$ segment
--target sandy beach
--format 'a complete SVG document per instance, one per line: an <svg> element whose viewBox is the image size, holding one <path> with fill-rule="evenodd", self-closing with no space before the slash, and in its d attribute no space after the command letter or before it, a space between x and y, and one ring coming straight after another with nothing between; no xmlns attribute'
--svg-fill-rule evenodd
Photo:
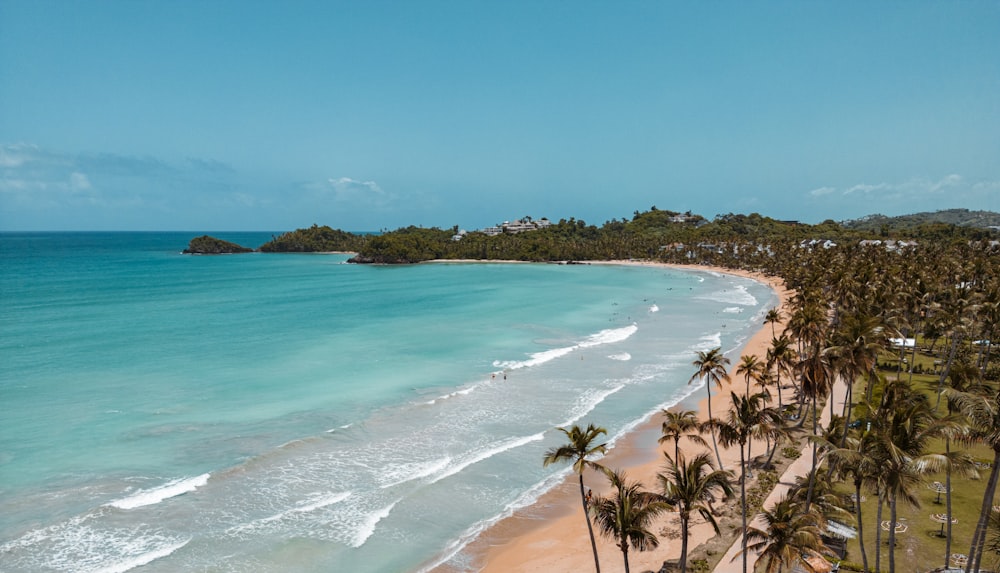
<svg viewBox="0 0 1000 573"><path fill-rule="evenodd" d="M578 477L572 473L564 482L543 495L532 505L499 522L479 536L467 549L474 559L474 567L488 573L541 572L572 572L593 570L594 564L579 496ZM654 416L618 442L599 463L614 469L624 469L630 479L639 480L649 489L657 489L656 474L663 468L662 448L657 444L662 419ZM660 536L660 547L646 552L629 551L630 569L638 572L659 570L665 560L675 560L680 556L679 520L676 512L665 513L651 529ZM783 315L787 315L786 307L790 294L780 279L755 273L698 265L677 265L632 261L610 261L599 264L644 265L724 273L747 277L767 284L778 294ZM738 357L730 361L732 384L721 390L712 387L713 409L717 415L728 407L730 390L742 394L745 388L743 381L735 375ZM598 536L598 549L603 571L619 571L624 568L620 549L607 539ZM763 360L772 337L771 327L763 325L747 342L739 355L754 354ZM688 552L716 537L711 526L698 518L693 518ZM676 408L696 409L703 420L708 418L706 393L703 389ZM725 468L739 473L739 450L719 448ZM597 494L605 493L606 479L602 475L591 472L584 475L585 484ZM682 450L689 456L703 448L681 441ZM776 324L775 329L780 333L784 324ZM436 571L441 573L449 570L440 566Z"/></svg>

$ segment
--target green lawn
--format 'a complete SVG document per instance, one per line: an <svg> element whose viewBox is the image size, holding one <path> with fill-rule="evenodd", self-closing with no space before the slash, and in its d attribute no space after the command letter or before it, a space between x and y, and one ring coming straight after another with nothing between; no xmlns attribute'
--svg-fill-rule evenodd
<svg viewBox="0 0 1000 573"><path fill-rule="evenodd" d="M899 522L906 525L906 531L897 535L896 570L902 572L923 572L945 566L946 539L940 536L941 524L931 520L931 514L946 513L945 494L941 495L938 503L938 494L926 486L936 481L946 483L944 472L927 476L915 493L920 507L914 507L899 501L897 509ZM980 469L981 479L972 479L957 475L952 475L952 516L958 520L952 527L952 553L968 554L990 469ZM864 492L866 499L861 505L864 524L865 544L870 568L874 568L875 544L878 504L871 493ZM933 405L937 398L936 391L939 376L931 374L914 374L912 378L914 387L926 391ZM965 449L977 461L989 463L993 457L991 449L982 446ZM891 379L895 377L897 358L884 355L879 359L884 368L881 373ZM860 545L856 539L848 543L847 561L861 563ZM883 530L880 550L882 554L880 566L883 571L888 569L888 532ZM933 369L935 358L918 352L916 361L925 371ZM982 567L996 568L995 556L984 554ZM840 484L836 490L847 495L853 493L852 484ZM944 453L945 448L944 440L932 444L932 451ZM855 385L855 396L863 396L864 382ZM889 521L889 507L883 507L882 521ZM910 377L905 365L901 375L904 380ZM942 400L941 409L943 414L946 406ZM953 444L953 450L964 449Z"/></svg>

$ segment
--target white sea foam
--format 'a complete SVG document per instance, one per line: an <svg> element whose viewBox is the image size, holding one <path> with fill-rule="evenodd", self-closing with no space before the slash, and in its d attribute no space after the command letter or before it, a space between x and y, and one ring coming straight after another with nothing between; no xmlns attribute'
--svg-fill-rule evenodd
<svg viewBox="0 0 1000 573"><path fill-rule="evenodd" d="M386 489L411 481L420 479L434 475L445 469L452 460L451 457L445 456L445 457L430 461L398 464L392 464L383 471L384 482L379 488Z"/></svg>
<svg viewBox="0 0 1000 573"><path fill-rule="evenodd" d="M631 360L632 356L627 352L618 353L614 354L608 356L609 359L620 361L627 361Z"/></svg>
<svg viewBox="0 0 1000 573"><path fill-rule="evenodd" d="M164 500L190 492L206 484L211 475L207 473L195 477L175 480L158 487L140 491L125 498L111 502L107 505L121 509L129 510L144 506L156 504Z"/></svg>
<svg viewBox="0 0 1000 573"><path fill-rule="evenodd" d="M654 305L650 306L649 311L651 313L659 312L660 309L659 308L656 304L652 304Z"/></svg>
<svg viewBox="0 0 1000 573"><path fill-rule="evenodd" d="M230 532L242 532L256 529L256 525L277 522L296 514L302 514L311 512L343 501L350 497L353 494L349 491L322 495L314 498L308 502L281 512L277 514L235 527L230 529Z"/></svg>
<svg viewBox="0 0 1000 573"><path fill-rule="evenodd" d="M449 465L429 482L433 484L458 473L464 469L472 465L506 451L536 441L541 441L544 437L544 433L540 433L523 437L517 437L502 441L491 446L471 453L454 463Z"/></svg>
<svg viewBox="0 0 1000 573"><path fill-rule="evenodd" d="M725 308L720 312L733 314L742 313L744 309L743 307L735 306L733 307L727 307Z"/></svg>
<svg viewBox="0 0 1000 573"><path fill-rule="evenodd" d="M723 333L719 332L702 336L696 344L692 346L692 350L697 351L705 351L720 347L722 343L721 337Z"/></svg>
<svg viewBox="0 0 1000 573"><path fill-rule="evenodd" d="M123 573L132 569L143 566L161 558L168 556L186 545L190 542L190 538L181 542L163 546L139 555L128 557L114 563L96 569L93 573Z"/></svg>
<svg viewBox="0 0 1000 573"><path fill-rule="evenodd" d="M108 509L99 509L95 512L75 516L67 520L42 528L31 530L19 538L0 545L0 550L6 570L31 571L42 570L122 573L169 555L186 545L190 540L169 535L144 525L128 528L108 528L102 525L102 518L107 516Z"/></svg>
<svg viewBox="0 0 1000 573"><path fill-rule="evenodd" d="M374 534L377 525L380 521L388 516L399 500L397 500L387 506L368 515L357 530L353 539L350 545L354 548L359 548Z"/></svg>
<svg viewBox="0 0 1000 573"><path fill-rule="evenodd" d="M552 474L525 491L512 502L506 505L501 512L473 524L456 538L449 542L442 552L432 561L420 568L417 573L427 573L452 559L481 534L495 524L512 515L517 511L534 503L545 493L562 482L571 470L571 466Z"/></svg>
<svg viewBox="0 0 1000 573"><path fill-rule="evenodd" d="M739 284L733 286L733 288L720 291L716 291L706 294L697 296L699 299L731 304L737 304L743 306L757 306L759 302L748 290L746 285Z"/></svg>
<svg viewBox="0 0 1000 573"><path fill-rule="evenodd" d="M592 389L584 391L576 400L570 414L570 418L557 426L562 427L567 427L581 419L592 411L602 402L610 396L618 392L624 388L626 384L620 384L608 389Z"/></svg>
<svg viewBox="0 0 1000 573"><path fill-rule="evenodd" d="M583 348L589 348L605 344L610 344L624 341L637 332L638 326L634 323L628 326L611 329L606 329L590 335L576 345L552 349L532 354L528 360L522 361L494 361L493 366L500 368L512 370L541 365L571 353L576 350Z"/></svg>

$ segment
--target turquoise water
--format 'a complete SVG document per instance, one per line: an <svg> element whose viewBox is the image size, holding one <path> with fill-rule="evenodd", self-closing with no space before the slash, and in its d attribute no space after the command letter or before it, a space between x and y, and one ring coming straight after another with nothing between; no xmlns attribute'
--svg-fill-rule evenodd
<svg viewBox="0 0 1000 573"><path fill-rule="evenodd" d="M763 285L738 277L646 267L526 264L428 264L387 268L343 264L347 256L259 254L211 257L179 254L194 233L0 234L0 568L4 571L423 571L443 562L460 571L468 560L462 548L488 525L530 502L565 475L566 468L541 468L542 452L560 442L556 426L595 421L617 438L655 411L700 389L687 384L695 351L722 345L732 358L778 298ZM223 238L256 247L271 234L219 234Z"/></svg>

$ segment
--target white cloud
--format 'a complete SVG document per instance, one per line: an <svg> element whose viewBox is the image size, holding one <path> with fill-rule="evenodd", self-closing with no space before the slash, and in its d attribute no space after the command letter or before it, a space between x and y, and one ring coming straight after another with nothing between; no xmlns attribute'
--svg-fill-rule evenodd
<svg viewBox="0 0 1000 573"><path fill-rule="evenodd" d="M822 188L813 189L808 193L812 196L817 197L837 192L836 188L830 187L820 187Z"/></svg>
<svg viewBox="0 0 1000 573"><path fill-rule="evenodd" d="M859 183L845 188L826 186L811 190L807 193L813 197L820 197L830 195L846 196L857 195L862 195L866 198L908 198L917 199L952 189L965 187L964 179L959 174L950 174L937 180L931 180L924 178L916 178L901 182Z"/></svg>
<svg viewBox="0 0 1000 573"><path fill-rule="evenodd" d="M328 182L335 193L338 200L349 199L367 196L385 196L384 191L373 181L360 181L346 177L336 178L330 178Z"/></svg>
<svg viewBox="0 0 1000 573"><path fill-rule="evenodd" d="M69 185L70 190L75 191L81 191L91 189L91 185L89 179L86 174L78 172L74 172L70 174Z"/></svg>
<svg viewBox="0 0 1000 573"><path fill-rule="evenodd" d="M302 187L310 190L320 199L331 199L336 202L359 207L382 207L388 204L393 200L393 196L385 191L374 181L364 181L346 177L330 178L325 182L306 184Z"/></svg>

